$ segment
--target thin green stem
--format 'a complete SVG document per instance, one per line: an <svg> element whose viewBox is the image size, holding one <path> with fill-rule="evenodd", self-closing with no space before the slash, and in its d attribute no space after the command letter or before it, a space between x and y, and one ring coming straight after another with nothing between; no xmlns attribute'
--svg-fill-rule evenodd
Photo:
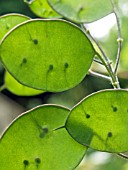
<svg viewBox="0 0 128 170"><path fill-rule="evenodd" d="M103 65L103 63L99 60L95 58L94 57L93 61L99 64Z"/></svg>
<svg viewBox="0 0 128 170"><path fill-rule="evenodd" d="M119 83L118 78L113 71L111 64L111 62L108 58L103 50L100 46L99 44L90 33L83 24L81 26L82 28L85 32L89 39L90 39L95 43L102 54L102 56L100 55L98 55L99 58L107 70L109 74L109 75L111 78L111 82L114 88L119 89L117 88L121 88L120 87Z"/></svg>
<svg viewBox="0 0 128 170"><path fill-rule="evenodd" d="M116 89L120 88L119 82L117 77L113 72L112 68L110 66L110 62L109 64L105 62L103 58L102 57L101 55L100 58L103 64L108 72L110 77L111 77L111 82L114 88Z"/></svg>
<svg viewBox="0 0 128 170"><path fill-rule="evenodd" d="M123 158L128 159L128 155L122 154L124 153L120 153L117 155Z"/></svg>
<svg viewBox="0 0 128 170"><path fill-rule="evenodd" d="M89 37L90 39L91 37L91 39L97 46L101 52L104 58L104 59L108 65L109 66L110 65L108 57L107 57L105 53L99 44L96 40L95 38L94 40L94 38L91 34L89 30L88 31L84 25L83 26L83 27L85 31ZM98 56L99 56L99 55L98 54ZM110 67L111 67L112 66L110 66Z"/></svg>
<svg viewBox="0 0 128 170"><path fill-rule="evenodd" d="M2 92L5 88L6 90L6 85L5 84L0 87L0 92Z"/></svg>
<svg viewBox="0 0 128 170"><path fill-rule="evenodd" d="M117 26L118 32L118 39L117 40L118 44L118 48L117 53L116 62L114 70L115 75L117 72L118 67L120 60L121 52L122 48L122 44L123 40L121 35L120 24L117 12L116 11L115 4L113 0L111 0L111 1L113 8L113 13L115 14Z"/></svg>
<svg viewBox="0 0 128 170"><path fill-rule="evenodd" d="M95 72L91 70L89 70L89 74L95 77L104 79L110 81L111 81L111 78L108 76Z"/></svg>

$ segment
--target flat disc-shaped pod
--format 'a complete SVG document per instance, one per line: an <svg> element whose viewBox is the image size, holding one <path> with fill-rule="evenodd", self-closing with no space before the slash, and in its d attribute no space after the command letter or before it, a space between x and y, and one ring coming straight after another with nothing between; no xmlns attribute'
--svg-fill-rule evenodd
<svg viewBox="0 0 128 170"><path fill-rule="evenodd" d="M4 84L5 83L6 88L14 94L22 96L30 96L39 94L43 93L43 91L30 88L26 86L24 86L18 82L7 72L5 74ZM25 21L31 19L26 16L18 14L9 14L5 15L4 14L1 18L0 16L0 40L2 40L2 39L5 35L6 34L15 26Z"/></svg>
<svg viewBox="0 0 128 170"><path fill-rule="evenodd" d="M83 157L85 153L87 148L81 145L72 138L68 133L64 127L65 122L69 112L69 110L65 108L59 106L51 105L44 105L29 111L22 115L13 122L6 131L2 137L0 143L0 166L2 170L42 170L53 170L51 169L60 170L60 169L67 170L71 170L77 166Z"/></svg>
<svg viewBox="0 0 128 170"><path fill-rule="evenodd" d="M31 19L29 17L19 14L7 14L0 17L0 42L2 39L9 30L10 32L10 28L11 29L15 26L25 21Z"/></svg>
<svg viewBox="0 0 128 170"><path fill-rule="evenodd" d="M48 0L32 0L29 2L27 2L29 6L33 13L34 13L38 16L44 18L60 18L61 16L51 8L47 1Z"/></svg>
<svg viewBox="0 0 128 170"><path fill-rule="evenodd" d="M113 9L112 5L110 0L97 0L93 1L89 0L48 0L48 1L52 8L62 15L63 16L68 19L78 23L87 23L92 22L101 18L111 13L112 13Z"/></svg>
<svg viewBox="0 0 128 170"><path fill-rule="evenodd" d="M16 80L7 72L6 71L4 78L5 85L6 89L7 89L14 94L20 96L32 96L37 95L45 92L40 90L39 90L28 87L21 84Z"/></svg>
<svg viewBox="0 0 128 170"><path fill-rule="evenodd" d="M1 55L1 59L4 65L9 72L21 83L30 87L42 90L47 91L55 92L62 91L69 89L77 85L82 81L89 69L92 62L95 51L92 45L84 33L76 26L70 23L63 20L47 20L37 19L25 22L17 27L6 36L2 42L0 47Z"/></svg>
<svg viewBox="0 0 128 170"><path fill-rule="evenodd" d="M72 109L66 123L66 127L70 135L77 141L82 144L90 147L91 148L98 150L110 152L123 152L128 150L128 103L127 105L128 97L128 91L122 90L105 90L107 91L103 91L96 93L95 93L86 98L76 106Z"/></svg>

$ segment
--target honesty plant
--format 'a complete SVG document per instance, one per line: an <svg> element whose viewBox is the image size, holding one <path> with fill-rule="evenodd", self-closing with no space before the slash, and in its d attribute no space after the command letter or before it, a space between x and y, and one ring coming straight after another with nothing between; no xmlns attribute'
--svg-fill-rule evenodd
<svg viewBox="0 0 128 170"><path fill-rule="evenodd" d="M113 85L114 89L109 89L96 92L86 97L71 109L58 105L49 104L36 107L22 114L11 123L2 135L0 141L0 169L3 170L54 170L71 170L77 167L85 155L88 148L112 153L116 153L121 156L128 157L120 152L128 151L128 147L127 143L128 137L127 133L128 129L128 106L126 101L128 100L128 91L120 88L120 84L117 75L117 71L119 64L123 40L121 35L119 13L117 5L118 0L97 0L93 1L87 0L33 0L31 1L26 1L31 10L38 16L43 18L32 19L26 16L19 14L9 14L0 17L0 58L2 63L6 70L4 80L5 84L1 87L1 91L5 88L16 95L27 96L31 96L47 92L60 92L68 90L78 85L85 77L87 73L108 80ZM109 14L114 12L117 23L118 33L117 41L118 45L117 57L113 67L110 60L99 44L87 29L84 23L89 23L97 20ZM91 70L91 65L93 61L103 65L107 71L107 75L97 73Z"/></svg>

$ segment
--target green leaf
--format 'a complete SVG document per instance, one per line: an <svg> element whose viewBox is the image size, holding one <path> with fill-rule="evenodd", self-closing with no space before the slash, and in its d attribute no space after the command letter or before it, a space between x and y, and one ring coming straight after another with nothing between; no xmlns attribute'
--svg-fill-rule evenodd
<svg viewBox="0 0 128 170"><path fill-rule="evenodd" d="M6 68L18 81L27 86L41 90L54 92L63 91L71 88L77 85L82 81L89 69L93 59L95 53L94 49L92 45L84 33L76 26L68 22L61 20L45 20L37 19L35 20L31 20L24 23L17 27L11 32L5 38L2 42L0 48L1 55L1 59Z"/></svg>
<svg viewBox="0 0 128 170"><path fill-rule="evenodd" d="M78 143L69 135L64 127L65 122L69 112L69 110L65 108L59 106L51 105L43 105L27 112L23 114L12 123L6 131L2 137L0 143L0 166L2 170L42 170L53 170L51 169L60 170L60 169L67 170L71 170L77 166L83 157L85 153L87 148L83 146Z"/></svg>
<svg viewBox="0 0 128 170"><path fill-rule="evenodd" d="M6 33L10 31L10 29L11 29L15 26L25 21L31 19L29 17L19 14L7 14L0 17L0 41L1 41L3 37L4 37Z"/></svg>
<svg viewBox="0 0 128 170"><path fill-rule="evenodd" d="M110 0L97 0L93 1L89 0L48 0L48 1L52 8L66 18L75 22L80 23L85 23L92 22L101 18L113 12L113 10L112 5Z"/></svg>
<svg viewBox="0 0 128 170"><path fill-rule="evenodd" d="M122 90L105 90L107 91L102 91L91 95L86 98L76 106L72 109L66 123L66 127L68 131L75 140L82 144L90 147L91 148L98 150L112 152L123 152L128 150L128 117L128 103L127 105L128 97L128 91Z"/></svg>
<svg viewBox="0 0 128 170"><path fill-rule="evenodd" d="M16 80L7 72L5 74L5 78L4 78L6 89L7 89L14 94L20 96L32 96L37 95L43 93L43 91L34 89L32 88L30 88L21 84Z"/></svg>
<svg viewBox="0 0 128 170"><path fill-rule="evenodd" d="M52 9L47 2L47 0L33 0L29 2L27 2L29 6L33 13L34 13L38 16L44 18L60 18L61 16Z"/></svg>

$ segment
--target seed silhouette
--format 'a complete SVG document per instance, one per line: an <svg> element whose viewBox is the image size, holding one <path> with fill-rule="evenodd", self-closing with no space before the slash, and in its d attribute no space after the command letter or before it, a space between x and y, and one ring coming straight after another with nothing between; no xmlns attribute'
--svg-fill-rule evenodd
<svg viewBox="0 0 128 170"><path fill-rule="evenodd" d="M44 133L48 133L48 128L43 128Z"/></svg>
<svg viewBox="0 0 128 170"><path fill-rule="evenodd" d="M23 163L26 167L27 166L29 165L29 161L28 160L24 160Z"/></svg>
<svg viewBox="0 0 128 170"><path fill-rule="evenodd" d="M39 136L40 138L44 138L45 135L44 132L41 132Z"/></svg>
<svg viewBox="0 0 128 170"><path fill-rule="evenodd" d="M25 58L23 58L22 63L25 63L23 64L27 63L27 59Z"/></svg>
<svg viewBox="0 0 128 170"><path fill-rule="evenodd" d="M118 107L112 106L113 110L113 112L117 112L118 109L116 108Z"/></svg>
<svg viewBox="0 0 128 170"><path fill-rule="evenodd" d="M108 132L108 137L112 137L112 132Z"/></svg>
<svg viewBox="0 0 128 170"><path fill-rule="evenodd" d="M70 64L66 63L64 64L65 68L68 68L70 66L68 65Z"/></svg>
<svg viewBox="0 0 128 170"><path fill-rule="evenodd" d="M35 161L38 165L39 164L41 163L41 159L40 158L36 158Z"/></svg>
<svg viewBox="0 0 128 170"><path fill-rule="evenodd" d="M38 44L38 40L36 39L33 40L33 41L36 46Z"/></svg>
<svg viewBox="0 0 128 170"><path fill-rule="evenodd" d="M90 115L88 114L86 114L86 118L89 119L90 117Z"/></svg>
<svg viewBox="0 0 128 170"><path fill-rule="evenodd" d="M53 65L49 65L49 70L53 70Z"/></svg>

